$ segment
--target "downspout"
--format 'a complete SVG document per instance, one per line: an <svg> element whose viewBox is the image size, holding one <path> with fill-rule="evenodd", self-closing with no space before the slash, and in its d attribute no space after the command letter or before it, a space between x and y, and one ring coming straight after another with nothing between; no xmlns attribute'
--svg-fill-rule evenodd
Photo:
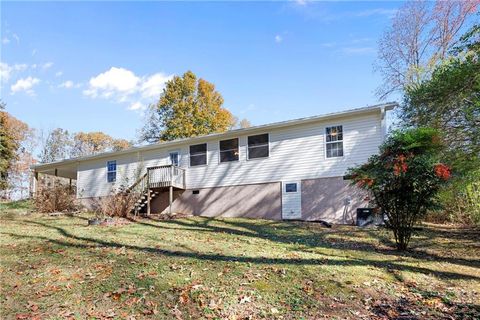
<svg viewBox="0 0 480 320"><path fill-rule="evenodd" d="M386 118L387 112L386 114L385 106L382 106L381 109L381 128L382 142L384 142L386 138L387 132L387 127Z"/></svg>

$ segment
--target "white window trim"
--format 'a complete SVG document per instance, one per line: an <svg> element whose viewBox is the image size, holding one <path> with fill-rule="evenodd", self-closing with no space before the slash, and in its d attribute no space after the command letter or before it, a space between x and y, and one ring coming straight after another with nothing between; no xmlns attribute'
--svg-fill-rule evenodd
<svg viewBox="0 0 480 320"><path fill-rule="evenodd" d="M106 163L106 177L107 183L114 184L117 180L117 171L118 173L117 166L117 160L107 160ZM108 164L110 162L112 162L115 161L115 171L109 171ZM111 172L115 172L115 181L109 181L108 176L109 172L110 174Z"/></svg>
<svg viewBox="0 0 480 320"><path fill-rule="evenodd" d="M324 159L328 160L333 159L341 159L345 157L345 143L344 145L345 139L345 126L342 124L330 124L332 125L328 125L324 126L323 130L324 144ZM327 128L336 127L341 125L342 129L342 140L339 141L329 142L326 141L327 135ZM343 154L342 156L328 157L327 156L327 144L332 144L338 142L342 142L342 146Z"/></svg>
<svg viewBox="0 0 480 320"><path fill-rule="evenodd" d="M218 164L223 164L234 163L239 162L241 158L240 143L240 139L238 136L237 138L233 138L220 140L218 142ZM237 160L221 162L221 154L222 150L220 148L220 142L223 141L230 140L234 140L232 139L237 139L238 143L238 154L239 152L238 158ZM228 150L223 150L226 151L232 150L234 149L230 149Z"/></svg>
<svg viewBox="0 0 480 320"><path fill-rule="evenodd" d="M209 162L209 156L208 158L209 153L208 148L208 143L206 142L204 143L200 143L189 145L188 146L188 167L190 168L194 168L208 166ZM191 157L190 150L190 146L200 145L201 144L206 144L206 153L205 151L206 158L206 162L205 164L192 166L191 163Z"/></svg>
<svg viewBox="0 0 480 320"><path fill-rule="evenodd" d="M270 133L266 132L264 133L254 134L247 136L246 137L246 153L247 161L252 161L266 159L270 158L271 152L271 148ZM249 153L248 137L260 135L265 135L263 134L267 134L268 138L268 156L264 157L250 158Z"/></svg>
<svg viewBox="0 0 480 320"><path fill-rule="evenodd" d="M172 164L174 163L171 163L171 154L176 153L177 153L178 157L178 165L180 168L181 162L181 154L180 150L172 150L168 151L168 159L171 165Z"/></svg>

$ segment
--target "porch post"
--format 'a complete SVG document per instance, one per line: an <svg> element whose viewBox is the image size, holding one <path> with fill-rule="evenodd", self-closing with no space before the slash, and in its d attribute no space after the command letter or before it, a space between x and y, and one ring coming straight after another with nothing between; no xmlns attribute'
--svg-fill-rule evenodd
<svg viewBox="0 0 480 320"><path fill-rule="evenodd" d="M151 213L151 206L150 201L151 203L150 186L150 178L149 169L147 169L147 189L146 187L147 193L147 215L148 217Z"/></svg>
<svg viewBox="0 0 480 320"><path fill-rule="evenodd" d="M38 180L39 176L37 171L34 170L33 179L32 187L31 198L36 198L38 189Z"/></svg>
<svg viewBox="0 0 480 320"><path fill-rule="evenodd" d="M147 189L147 215L150 215L151 213L151 203L150 205L151 200L150 189Z"/></svg>
<svg viewBox="0 0 480 320"><path fill-rule="evenodd" d="M169 214L172 215L172 210L173 196L173 192L174 174L174 168L175 170L173 163L170 167L170 179L169 196Z"/></svg>
<svg viewBox="0 0 480 320"><path fill-rule="evenodd" d="M172 215L172 211L173 195L173 187L174 186L170 185L169 190L169 214Z"/></svg>

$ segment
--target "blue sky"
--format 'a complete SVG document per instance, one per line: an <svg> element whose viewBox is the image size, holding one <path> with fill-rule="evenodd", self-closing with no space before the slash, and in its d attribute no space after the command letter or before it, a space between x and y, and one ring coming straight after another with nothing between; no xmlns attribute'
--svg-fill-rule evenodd
<svg viewBox="0 0 480 320"><path fill-rule="evenodd" d="M7 110L33 127L46 130L59 127L74 131L103 131L117 138L135 139L137 130L142 126L143 107L157 100L165 81L188 70L215 84L225 99L225 107L240 118L246 117L255 125L343 110L378 103L374 93L380 82L380 76L374 73L372 65L376 57L377 40L401 3L395 2L142 2L31 3L2 1L1 5L1 99L7 103Z"/></svg>

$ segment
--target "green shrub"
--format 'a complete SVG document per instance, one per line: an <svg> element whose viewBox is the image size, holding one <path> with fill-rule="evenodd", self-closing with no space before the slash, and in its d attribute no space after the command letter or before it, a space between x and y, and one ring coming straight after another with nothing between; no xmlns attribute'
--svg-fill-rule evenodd
<svg viewBox="0 0 480 320"><path fill-rule="evenodd" d="M439 193L439 202L442 206L442 210L433 211L429 212L425 220L431 222L443 223L447 222L475 226L480 226L480 169L475 170L477 171L470 172L466 175L455 177L450 184L444 187Z"/></svg>
<svg viewBox="0 0 480 320"><path fill-rule="evenodd" d="M430 210L438 207L437 194L441 186L445 184L451 177L451 171L449 167L439 161L443 147L439 133L435 129L427 128L417 128L394 132L380 147L380 154L370 157L367 163L361 166L349 169L349 174L354 184L371 192L375 203L381 209L388 219L386 223L393 231L398 250L406 250L412 233L413 225Z"/></svg>

